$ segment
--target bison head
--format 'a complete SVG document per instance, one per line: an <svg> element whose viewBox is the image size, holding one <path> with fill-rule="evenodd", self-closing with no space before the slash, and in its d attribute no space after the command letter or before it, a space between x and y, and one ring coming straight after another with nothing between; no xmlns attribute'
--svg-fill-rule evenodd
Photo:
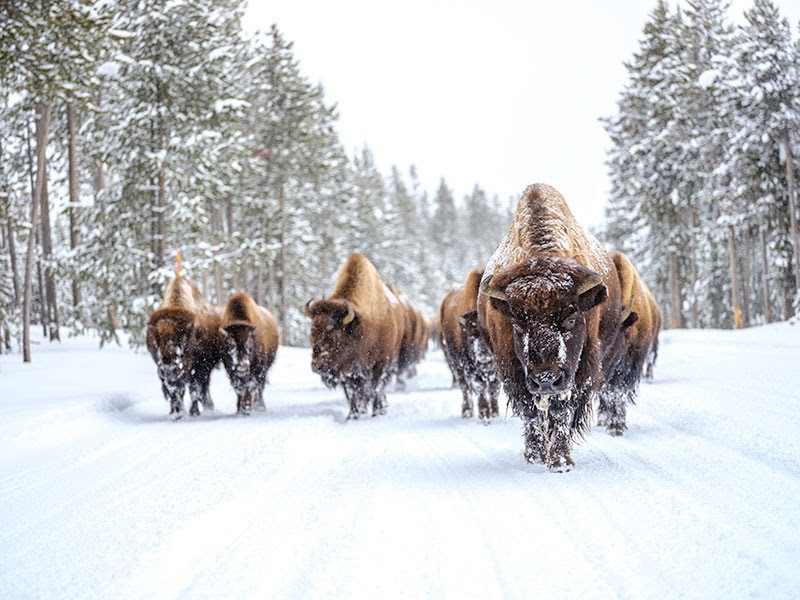
<svg viewBox="0 0 800 600"><path fill-rule="evenodd" d="M177 311L173 311L168 314L159 315L157 319L152 320L148 327L149 348L158 368L159 377L166 385L176 385L184 378L190 367L187 349L193 329L193 320L191 315Z"/></svg>
<svg viewBox="0 0 800 600"><path fill-rule="evenodd" d="M361 335L361 323L358 313L349 301L341 299L310 301L306 306L305 313L311 320L312 370L320 375L326 385L333 387L344 377L351 374L357 363L358 345L357 341Z"/></svg>
<svg viewBox="0 0 800 600"><path fill-rule="evenodd" d="M238 392L246 386L251 378L251 372L256 353L255 325L241 321L237 321L221 329L224 341L224 351L223 359L234 389Z"/></svg>
<svg viewBox="0 0 800 600"><path fill-rule="evenodd" d="M530 393L546 403L551 395L557 395L572 389L587 335L586 313L606 299L607 292L600 275L570 259L550 256L536 258L503 269L484 279L480 291L488 297L492 307L501 313L509 323L512 331L514 355L525 378L525 386Z"/></svg>

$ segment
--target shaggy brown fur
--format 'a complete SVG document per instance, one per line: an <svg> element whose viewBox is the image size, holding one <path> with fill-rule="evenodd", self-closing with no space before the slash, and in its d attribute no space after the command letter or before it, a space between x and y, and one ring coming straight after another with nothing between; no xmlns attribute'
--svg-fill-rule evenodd
<svg viewBox="0 0 800 600"><path fill-rule="evenodd" d="M592 398L603 382L602 363L606 347L613 342L621 321L620 292L615 266L601 246L578 225L561 194L549 185L535 184L528 187L520 200L510 229L487 266L482 280L478 306L480 321L496 359L499 373L514 409L524 420L525 456L529 462L543 462L552 470L567 469L573 464L570 454L573 437L584 433L590 426Z"/></svg>
<svg viewBox="0 0 800 600"><path fill-rule="evenodd" d="M349 403L349 418L357 418L367 412L368 403L372 403L373 416L386 412L385 387L392 375L396 374L404 327L404 318L399 299L383 282L374 266L364 255L356 253L348 258L339 271L333 293L326 299L310 301L306 307L306 313L311 319L312 368L328 386L342 385Z"/></svg>
<svg viewBox="0 0 800 600"><path fill-rule="evenodd" d="M416 366L424 357L427 351L428 333L428 325L422 314L411 305L406 298L399 294L391 285L390 288L401 301L400 309L403 317L403 333L399 352L397 382L401 387L405 387L405 380L416 376Z"/></svg>
<svg viewBox="0 0 800 600"><path fill-rule="evenodd" d="M237 396L237 412L241 414L249 414L253 407L264 411L263 393L268 372L274 361L279 344L279 334L277 321L269 311L259 305L245 292L237 292L230 297L224 309L220 326L225 339L225 352L223 356L223 363Z"/></svg>
<svg viewBox="0 0 800 600"><path fill-rule="evenodd" d="M219 332L220 315L218 310L209 306L196 286L187 278L177 275L166 288L162 305L149 317L146 335L147 347L157 366L164 396L170 403L170 414L175 418L179 418L184 414L183 397L186 385L189 385L191 400L190 414L199 416L201 403L205 409L214 409L209 390L211 372L222 360L222 338Z"/></svg>
<svg viewBox="0 0 800 600"><path fill-rule="evenodd" d="M606 366L606 381L600 396L598 424L605 426L611 435L622 435L626 427L626 403L635 401L637 395L639 382L646 364L657 351L657 341L660 328L660 312L652 294L629 259L621 252L612 252L612 256L620 282L624 319Z"/></svg>
<svg viewBox="0 0 800 600"><path fill-rule="evenodd" d="M474 397L478 398L479 417L483 420L497 417L499 413L498 404L499 383L493 358L479 329L477 321L477 299L483 269L475 269L468 274L462 287L447 294L442 302L440 309L440 321L442 325L442 343L443 351L454 380L462 389L462 417L471 418L474 413Z"/></svg>

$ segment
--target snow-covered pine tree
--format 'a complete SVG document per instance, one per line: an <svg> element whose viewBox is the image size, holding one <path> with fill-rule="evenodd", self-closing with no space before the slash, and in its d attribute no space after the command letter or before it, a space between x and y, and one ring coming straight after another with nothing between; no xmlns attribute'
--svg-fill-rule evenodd
<svg viewBox="0 0 800 600"><path fill-rule="evenodd" d="M738 99L734 132L727 161L732 177L739 218L764 232L767 259L762 260L762 269L771 264L771 272L766 276L776 308L775 315L787 319L792 313L792 300L797 288L795 278L798 242L793 239L789 192L790 177L800 166L796 152L786 152L797 141L792 139L800 129L800 98L797 48L792 39L791 26L781 15L776 5L769 0L755 0L752 8L745 12L746 22L739 30L734 51L734 74L731 86Z"/></svg>

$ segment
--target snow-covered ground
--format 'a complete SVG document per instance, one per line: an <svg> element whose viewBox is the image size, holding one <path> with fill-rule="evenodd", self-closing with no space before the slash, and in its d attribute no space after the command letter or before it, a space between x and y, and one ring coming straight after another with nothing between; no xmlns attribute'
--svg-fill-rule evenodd
<svg viewBox="0 0 800 600"><path fill-rule="evenodd" d="M23 365L18 355L0 357L0 598L447 598L618 597L641 598L798 598L800 585L800 327L781 324L738 332L704 331L666 332L654 384L643 386L640 403L629 411L629 432L619 440L596 428L573 454L577 468L566 475L523 464L519 421L510 417L486 426L459 418L460 393L449 388L450 376L439 352L430 355L406 393L391 393L387 417L346 423L342 392L326 390L310 371L308 350L281 347L266 395L268 413L234 417L234 399L222 370L214 374L212 388L218 412L174 423L169 420L149 356L119 348L97 349L95 339L69 340L60 345L38 344L32 365Z"/></svg>

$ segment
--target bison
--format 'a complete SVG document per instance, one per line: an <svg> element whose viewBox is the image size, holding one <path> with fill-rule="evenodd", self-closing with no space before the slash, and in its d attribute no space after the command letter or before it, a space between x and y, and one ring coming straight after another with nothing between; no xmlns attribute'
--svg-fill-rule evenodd
<svg viewBox="0 0 800 600"><path fill-rule="evenodd" d="M555 188L542 184L534 184L526 188L518 204L511 226L487 265L481 282L478 303L479 322L495 358L499 374L515 412L524 422L525 457L528 462L541 462L554 471L568 470L572 466L571 447L576 436L581 436L590 428L593 397L603 382L602 363L606 346L613 341L621 321L620 290L614 263L596 240L579 226L561 194Z"/></svg>
<svg viewBox="0 0 800 600"><path fill-rule="evenodd" d="M267 374L275 359L279 343L278 323L270 312L257 304L249 295L243 292L237 292L230 297L223 311L220 327L224 340L224 351L222 360L231 383L237 395L237 414L249 414L253 408L264 410L263 392L267 379Z"/></svg>
<svg viewBox="0 0 800 600"><path fill-rule="evenodd" d="M164 396L170 402L170 415L177 420L184 415L183 399L185 388L188 383L191 399L190 415L195 416L200 414L200 404L206 411L215 408L209 392L211 372L222 360L222 339L219 328L221 315L217 309L208 305L197 287L188 279L177 273L175 278L168 284L162 305L149 317L146 334L146 345L157 366Z"/></svg>
<svg viewBox="0 0 800 600"><path fill-rule="evenodd" d="M311 318L312 370L321 376L323 382L331 388L341 384L349 404L348 419L356 419L366 414L371 401L373 417L385 413L387 408L385 388L392 376L396 374L404 329L404 314L397 296L385 285L372 263L363 254L355 253L346 260L338 273L333 292L328 298L308 301L305 314Z"/></svg>
<svg viewBox="0 0 800 600"><path fill-rule="evenodd" d="M620 330L611 351L606 358L604 386L599 396L598 424L606 427L609 434L619 436L626 430L626 403L635 401L640 380L646 367L652 375L652 365L657 354L658 337L661 321L660 311L654 297L629 259L621 252L612 252L611 256L618 275L621 292L620 298L624 313Z"/></svg>
<svg viewBox="0 0 800 600"><path fill-rule="evenodd" d="M463 400L461 412L463 418L471 418L474 413L474 397L478 399L479 419L486 421L499 415L498 403L499 383L493 357L482 335L478 324L477 303L478 292L483 270L475 269L469 273L463 286L447 294L442 302L440 309L440 320L442 327L442 341L443 351L454 380L461 387Z"/></svg>

